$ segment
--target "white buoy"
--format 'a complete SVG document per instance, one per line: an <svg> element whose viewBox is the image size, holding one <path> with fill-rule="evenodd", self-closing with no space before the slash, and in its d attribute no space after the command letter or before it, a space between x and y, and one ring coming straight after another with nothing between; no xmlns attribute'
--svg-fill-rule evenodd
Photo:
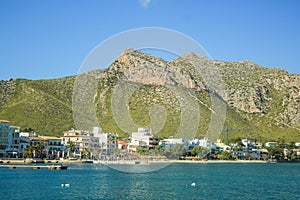
<svg viewBox="0 0 300 200"><path fill-rule="evenodd" d="M64 184L61 184L61 187L64 187Z"/></svg>
<svg viewBox="0 0 300 200"><path fill-rule="evenodd" d="M194 183L192 183L191 186L193 186L193 187L197 185Z"/></svg>
<svg viewBox="0 0 300 200"><path fill-rule="evenodd" d="M69 184L65 184L65 187L69 187L71 185Z"/></svg>

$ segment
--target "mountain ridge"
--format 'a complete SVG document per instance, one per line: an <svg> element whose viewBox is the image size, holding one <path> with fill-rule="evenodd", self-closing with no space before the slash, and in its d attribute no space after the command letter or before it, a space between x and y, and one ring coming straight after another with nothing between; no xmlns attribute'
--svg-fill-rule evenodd
<svg viewBox="0 0 300 200"><path fill-rule="evenodd" d="M263 139L271 139L292 141L296 139L300 140L300 97L299 93L300 75L290 74L282 69L266 68L250 61L232 62L210 61L217 67L223 78L225 90L221 95L227 103L227 115L224 127L250 127L252 131L245 133L234 131L230 133L231 137L256 136ZM125 51L105 70L90 72L90 74L97 74L99 83L95 97L97 116L103 129L108 132L120 132L122 136L126 134L114 123L110 104L113 89L120 79L125 76L131 82L143 85L134 93L130 104L132 111L130 111L134 121L141 126L145 126L150 123L149 108L157 102L165 105L170 115L161 135L165 137L174 134L178 128L177 122L180 111L175 107L179 105L174 97L172 98L166 95L171 95L164 86L165 84L182 85L193 90L199 100L205 104L210 105L209 88L197 72L184 61L184 55L169 62L159 58L131 49ZM59 135L64 131L74 127L72 105L73 89L76 76L70 76L57 79L43 80L32 80L20 79L4 81L0 81L0 118L10 120L12 124L26 128L31 127L40 134ZM200 124L207 124L210 114L204 106L200 105L201 114L205 115ZM203 125L197 135L202 135L208 129L207 125ZM140 66L144 70L134 70ZM224 140L224 129L221 136ZM151 76L153 72L157 77ZM138 116L144 116L140 120ZM156 98L156 102L151 101Z"/></svg>

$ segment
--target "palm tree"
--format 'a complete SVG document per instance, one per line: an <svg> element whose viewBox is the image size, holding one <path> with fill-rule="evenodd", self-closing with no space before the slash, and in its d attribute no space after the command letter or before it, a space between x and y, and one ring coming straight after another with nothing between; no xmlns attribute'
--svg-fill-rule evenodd
<svg viewBox="0 0 300 200"><path fill-rule="evenodd" d="M91 152L89 148L84 148L83 153L85 157L86 161L90 156L90 154Z"/></svg>
<svg viewBox="0 0 300 200"><path fill-rule="evenodd" d="M30 156L28 157L33 158L35 150L35 146L34 146L31 144L25 148L24 153L25 156Z"/></svg>
<svg viewBox="0 0 300 200"><path fill-rule="evenodd" d="M100 159L101 159L103 152L103 148L107 145L103 142L101 142L101 146L100 157L99 155Z"/></svg>
<svg viewBox="0 0 300 200"><path fill-rule="evenodd" d="M45 157L44 156L45 145L40 143L38 143L34 146L36 157L41 158Z"/></svg>
<svg viewBox="0 0 300 200"><path fill-rule="evenodd" d="M112 142L115 140L114 137L108 137L109 144L109 148L110 148L109 152L111 155L112 149Z"/></svg>
<svg viewBox="0 0 300 200"><path fill-rule="evenodd" d="M74 154L75 154L76 144L75 142L71 141L70 140L67 144L66 148L65 149L66 151L67 149L69 153L69 157L73 157L75 157L75 155ZM72 155L72 152L73 154L74 152L73 156ZM71 156L70 154L71 152Z"/></svg>
<svg viewBox="0 0 300 200"><path fill-rule="evenodd" d="M175 146L174 146L172 154L174 158L179 158L185 153L185 149L184 144L175 144Z"/></svg>

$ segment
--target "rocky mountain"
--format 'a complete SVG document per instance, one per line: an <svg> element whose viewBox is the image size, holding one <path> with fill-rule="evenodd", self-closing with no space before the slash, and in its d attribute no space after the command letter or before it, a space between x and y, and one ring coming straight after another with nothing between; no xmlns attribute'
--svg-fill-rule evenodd
<svg viewBox="0 0 300 200"><path fill-rule="evenodd" d="M288 73L282 69L265 68L249 61L233 62L212 61L206 58L192 53L184 55L168 63L160 58L131 49L127 49L112 63L110 67L102 71L96 70L78 76L49 80L27 80L21 79L4 81L0 81L0 118L10 120L12 124L26 128L30 127L42 134L54 134L61 135L63 131L76 126L86 129L99 123L106 132L117 132L124 136L139 127L150 126L163 137L167 137L181 131L185 133L192 132L197 128L197 136L204 135L209 131L219 131L211 129L214 124L222 129L221 138L225 139L225 127L229 128L229 138L244 137L255 137L259 140L271 140L300 141L300 75ZM222 116L226 111L226 118L223 125ZM73 122L73 115L79 119ZM77 103L72 105L72 100Z"/></svg>

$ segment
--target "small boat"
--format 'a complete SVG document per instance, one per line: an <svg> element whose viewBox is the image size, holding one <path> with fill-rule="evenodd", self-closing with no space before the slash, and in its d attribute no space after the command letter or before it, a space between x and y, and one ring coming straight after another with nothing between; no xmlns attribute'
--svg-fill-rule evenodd
<svg viewBox="0 0 300 200"><path fill-rule="evenodd" d="M65 165L61 165L59 166L49 166L51 167L47 169L50 169L63 170L65 170L69 167Z"/></svg>
<svg viewBox="0 0 300 200"><path fill-rule="evenodd" d="M65 170L69 167L66 165L61 165L60 168L64 170Z"/></svg>

